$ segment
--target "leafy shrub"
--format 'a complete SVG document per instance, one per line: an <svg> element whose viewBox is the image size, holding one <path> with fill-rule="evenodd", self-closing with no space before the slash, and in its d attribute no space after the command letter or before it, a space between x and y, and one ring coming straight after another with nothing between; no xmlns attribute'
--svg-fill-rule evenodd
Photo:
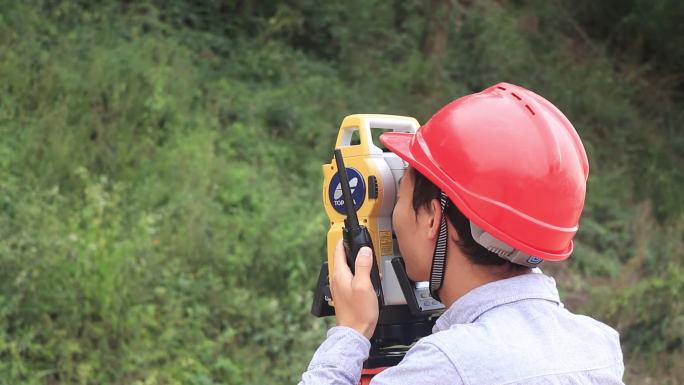
<svg viewBox="0 0 684 385"><path fill-rule="evenodd" d="M320 203L320 164L328 162L339 123L346 114L366 112L412 115L424 122L437 108L452 99L503 80L526 85L552 100L569 116L586 142L592 168L585 212L574 258L568 261L561 289L578 302L578 307L618 327L623 334L626 356L632 363L655 357L645 370L655 373L662 362L670 362L663 375L675 376L681 351L682 239L681 169L680 101L661 89L665 103L642 102L651 77L638 60L625 61L613 46L582 36L570 12L558 2L480 2L455 6L443 61L426 58L424 46L433 12L419 2L354 1L353 7L300 0L285 4L205 2L34 1L0 2L0 281L0 383L151 384L219 384L296 382L330 322L310 317L311 291L325 250L326 219Z"/></svg>

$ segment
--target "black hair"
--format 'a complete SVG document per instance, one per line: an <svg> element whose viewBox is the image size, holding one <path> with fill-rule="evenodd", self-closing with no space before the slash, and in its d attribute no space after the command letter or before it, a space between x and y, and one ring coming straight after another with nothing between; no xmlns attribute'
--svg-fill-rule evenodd
<svg viewBox="0 0 684 385"><path fill-rule="evenodd" d="M508 264L516 266L515 264L501 257L477 243L472 236L469 219L450 201L446 213L447 218L457 231L459 240L455 241L461 252L474 264L479 265L493 265L500 266ZM412 167L410 167L409 172L414 183L413 197L412 205L416 215L421 208L429 210L433 199L439 200L441 190L433 183L423 175Z"/></svg>

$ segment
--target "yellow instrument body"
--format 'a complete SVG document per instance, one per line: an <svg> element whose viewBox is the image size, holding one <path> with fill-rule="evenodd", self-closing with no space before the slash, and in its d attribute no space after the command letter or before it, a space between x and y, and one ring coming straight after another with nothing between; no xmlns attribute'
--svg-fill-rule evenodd
<svg viewBox="0 0 684 385"><path fill-rule="evenodd" d="M367 227L371 236L380 273L383 275L382 283L386 304L406 304L389 261L400 254L396 242L393 238L391 219L396 197L398 182L406 167L406 163L393 153L383 150L380 145L373 140L374 135L386 131L414 133L420 125L413 117L371 114L358 114L345 117L340 127L335 146L340 149L344 160L360 224ZM342 237L345 215L343 198L341 192L337 167L332 158L330 163L322 165L323 177L323 199L325 210L330 220L330 228L327 235L327 244L328 276L331 277L334 266L333 256L336 244ZM358 143L352 140L358 136Z"/></svg>

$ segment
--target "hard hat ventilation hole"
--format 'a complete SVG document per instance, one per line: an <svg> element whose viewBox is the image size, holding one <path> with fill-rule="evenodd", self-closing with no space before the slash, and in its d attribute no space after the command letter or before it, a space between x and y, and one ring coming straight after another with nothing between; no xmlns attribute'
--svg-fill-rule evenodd
<svg viewBox="0 0 684 385"><path fill-rule="evenodd" d="M535 113L530 106L526 104L525 107L529 110L532 115L535 115Z"/></svg>
<svg viewBox="0 0 684 385"><path fill-rule="evenodd" d="M505 91L507 89L501 86L497 86L498 89Z"/></svg>
<svg viewBox="0 0 684 385"><path fill-rule="evenodd" d="M516 94L512 92L511 95L515 97L517 100L521 101L522 99Z"/></svg>

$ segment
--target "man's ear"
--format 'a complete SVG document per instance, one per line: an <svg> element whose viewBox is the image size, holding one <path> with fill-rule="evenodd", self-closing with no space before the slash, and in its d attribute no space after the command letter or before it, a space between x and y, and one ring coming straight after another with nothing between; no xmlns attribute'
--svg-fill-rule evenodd
<svg viewBox="0 0 684 385"><path fill-rule="evenodd" d="M428 224L428 239L433 240L438 236L441 221L441 217L443 214L441 210L441 202L437 199L432 199L430 203L431 212L429 213Z"/></svg>

